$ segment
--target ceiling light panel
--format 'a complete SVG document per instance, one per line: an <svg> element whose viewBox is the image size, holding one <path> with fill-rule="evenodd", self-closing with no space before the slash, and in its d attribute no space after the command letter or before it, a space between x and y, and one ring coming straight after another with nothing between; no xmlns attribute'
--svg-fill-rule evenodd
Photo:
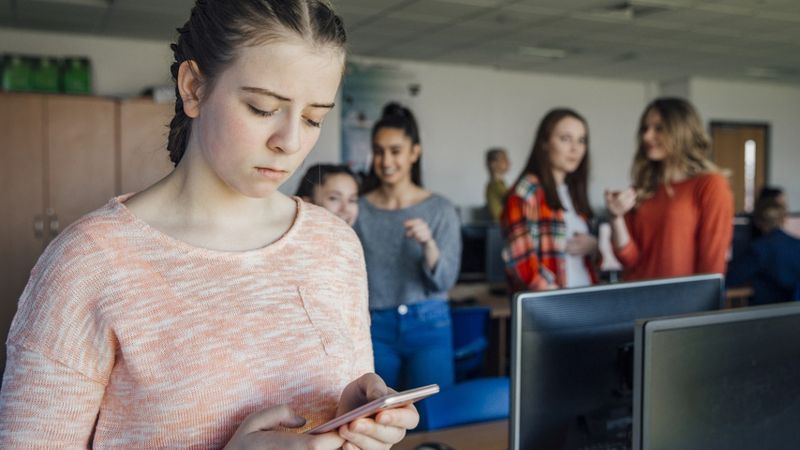
<svg viewBox="0 0 800 450"><path fill-rule="evenodd" d="M479 7L472 5L449 3L437 0L425 0L412 3L405 7L397 10L399 12L408 12L414 14L432 16L454 21L464 17L473 17L476 15L487 13L487 8Z"/></svg>
<svg viewBox="0 0 800 450"><path fill-rule="evenodd" d="M179 15L184 16L184 21L189 18L189 14L194 4L194 0L113 0L112 6L114 9L126 11L142 11L160 15Z"/></svg>

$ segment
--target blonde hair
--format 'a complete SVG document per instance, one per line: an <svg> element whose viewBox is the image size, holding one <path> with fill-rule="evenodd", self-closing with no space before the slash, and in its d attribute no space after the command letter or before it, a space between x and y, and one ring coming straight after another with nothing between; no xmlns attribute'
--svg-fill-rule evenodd
<svg viewBox="0 0 800 450"><path fill-rule="evenodd" d="M709 158L711 147L710 139L705 130L699 114L689 102L678 98L660 98L651 102L645 109L641 117L638 135L638 148L631 171L634 186L640 200L652 197L658 188L659 184L663 184L670 195L672 194L670 183L678 181L683 176L693 177L704 173L724 173ZM667 157L662 161L651 161L647 156L647 151L641 140L646 129L646 117L652 110L660 115L666 141Z"/></svg>

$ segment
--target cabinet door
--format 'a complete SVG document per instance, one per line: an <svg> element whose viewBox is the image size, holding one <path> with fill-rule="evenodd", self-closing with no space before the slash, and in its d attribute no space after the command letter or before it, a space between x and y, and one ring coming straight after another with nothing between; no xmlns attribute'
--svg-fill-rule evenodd
<svg viewBox="0 0 800 450"><path fill-rule="evenodd" d="M120 144L119 171L120 176L118 193L127 193L140 191L164 177L174 168L166 149L169 129L168 127L174 113L174 104L155 103L150 100L136 100L122 101L119 106L120 110L119 135Z"/></svg>
<svg viewBox="0 0 800 450"><path fill-rule="evenodd" d="M15 313L18 299L28 279L31 269L42 250L44 239L35 235L43 235L44 220L42 214L44 209L43 172L43 130L44 98L38 95L16 94L0 94L0 207L3 217L0 223L0 301L0 369L5 365L5 344L8 328Z"/></svg>
<svg viewBox="0 0 800 450"><path fill-rule="evenodd" d="M46 98L47 128L46 163L48 207L57 214L57 221L48 221L48 231L57 232L86 213L103 206L115 194L115 157L116 103L109 99L85 97L51 96Z"/></svg>

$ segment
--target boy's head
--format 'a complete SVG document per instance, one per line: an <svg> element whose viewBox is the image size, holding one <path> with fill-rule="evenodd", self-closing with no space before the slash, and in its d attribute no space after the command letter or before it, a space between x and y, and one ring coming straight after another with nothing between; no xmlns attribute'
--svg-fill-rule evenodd
<svg viewBox="0 0 800 450"><path fill-rule="evenodd" d="M783 226L787 214L786 205L777 198L770 198L765 200L758 202L754 210L753 217L754 225L758 228L765 234Z"/></svg>
<svg viewBox="0 0 800 450"><path fill-rule="evenodd" d="M495 176L502 176L508 171L510 164L506 150L498 147L489 149L486 153L486 165L491 174Z"/></svg>

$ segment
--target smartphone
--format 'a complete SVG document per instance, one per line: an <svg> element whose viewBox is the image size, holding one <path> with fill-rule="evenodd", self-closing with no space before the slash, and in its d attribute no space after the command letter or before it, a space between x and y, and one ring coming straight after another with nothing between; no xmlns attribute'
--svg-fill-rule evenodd
<svg viewBox="0 0 800 450"><path fill-rule="evenodd" d="M405 406L432 395L438 393L440 389L437 384L431 384L426 386L386 395L363 405L339 416L325 423L306 431L306 433L313 434L320 434L335 430L341 426L349 423L357 419L374 415L381 411L388 409Z"/></svg>

